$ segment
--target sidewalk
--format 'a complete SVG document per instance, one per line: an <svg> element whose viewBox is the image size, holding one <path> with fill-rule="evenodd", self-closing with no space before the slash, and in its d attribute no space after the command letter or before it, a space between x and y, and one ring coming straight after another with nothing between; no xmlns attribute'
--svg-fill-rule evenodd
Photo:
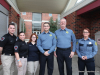
<svg viewBox="0 0 100 75"><path fill-rule="evenodd" d="M78 69L77 60L78 60L76 55L75 55L72 60L72 67L73 75L78 75ZM56 59L55 57L54 62L54 68L53 75L59 75L58 66ZM95 75L100 75L100 68L97 68L96 66L96 71ZM38 69L36 73L36 75L39 75L39 66ZM47 67L45 70L45 75L47 75ZM2 69L0 72L0 75L3 75ZM17 68L14 74L15 75L17 75ZM66 68L65 67L65 72L66 72ZM83 74L86 75L87 75L87 73ZM28 75L27 73L26 75ZM99 71L99 72L98 73L98 71ZM66 75L66 73L65 74Z"/></svg>

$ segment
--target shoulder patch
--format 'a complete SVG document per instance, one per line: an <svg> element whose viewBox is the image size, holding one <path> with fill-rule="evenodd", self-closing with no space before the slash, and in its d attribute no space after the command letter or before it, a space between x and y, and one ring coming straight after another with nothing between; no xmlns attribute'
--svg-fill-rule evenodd
<svg viewBox="0 0 100 75"><path fill-rule="evenodd" d="M5 37L1 37L1 41L4 41L5 39Z"/></svg>
<svg viewBox="0 0 100 75"><path fill-rule="evenodd" d="M17 44L15 47L14 45L14 49L17 50L18 48Z"/></svg>
<svg viewBox="0 0 100 75"><path fill-rule="evenodd" d="M57 39L57 36L54 37Z"/></svg>
<svg viewBox="0 0 100 75"><path fill-rule="evenodd" d="M73 33L74 35L74 32Z"/></svg>
<svg viewBox="0 0 100 75"><path fill-rule="evenodd" d="M95 45L97 45L97 42L95 42Z"/></svg>
<svg viewBox="0 0 100 75"><path fill-rule="evenodd" d="M76 46L78 43L77 41Z"/></svg>

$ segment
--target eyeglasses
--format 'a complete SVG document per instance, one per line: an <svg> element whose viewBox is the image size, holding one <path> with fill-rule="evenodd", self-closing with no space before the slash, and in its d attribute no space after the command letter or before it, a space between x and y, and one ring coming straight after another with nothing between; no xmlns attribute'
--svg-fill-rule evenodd
<svg viewBox="0 0 100 75"><path fill-rule="evenodd" d="M90 33L88 32L82 32L85 33Z"/></svg>
<svg viewBox="0 0 100 75"><path fill-rule="evenodd" d="M42 26L45 27L51 27L49 26Z"/></svg>
<svg viewBox="0 0 100 75"><path fill-rule="evenodd" d="M33 37L31 38L35 38L37 37Z"/></svg>

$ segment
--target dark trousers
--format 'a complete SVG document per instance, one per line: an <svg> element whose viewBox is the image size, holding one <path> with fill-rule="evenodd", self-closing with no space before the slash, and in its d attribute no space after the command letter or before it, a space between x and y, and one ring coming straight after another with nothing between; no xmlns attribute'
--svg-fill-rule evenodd
<svg viewBox="0 0 100 75"><path fill-rule="evenodd" d="M45 55L41 53L40 56L40 66L39 75L44 75L45 71L45 66L47 61L48 74L48 75L52 75L53 71L54 61L54 53L52 52L49 56L45 56Z"/></svg>
<svg viewBox="0 0 100 75"><path fill-rule="evenodd" d="M68 75L72 75L72 58L69 57L70 53L71 53L71 49L63 50L59 49L58 48L56 52L57 56L57 59L59 71L60 75L65 75L64 72L64 60L66 64L67 74Z"/></svg>
<svg viewBox="0 0 100 75"><path fill-rule="evenodd" d="M91 58L86 60L82 60L81 58L78 58L78 67L80 72L79 72L79 75L84 75L84 71L85 71L85 65L87 69L87 71L89 71L89 72L87 72L88 73L88 75L95 75L95 72L92 71L95 71L95 64L94 64L94 58ZM91 71L91 72L90 72Z"/></svg>

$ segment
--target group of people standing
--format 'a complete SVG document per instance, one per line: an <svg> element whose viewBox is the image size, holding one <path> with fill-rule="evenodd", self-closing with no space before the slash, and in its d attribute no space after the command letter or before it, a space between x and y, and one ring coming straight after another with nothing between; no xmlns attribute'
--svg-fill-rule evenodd
<svg viewBox="0 0 100 75"><path fill-rule="evenodd" d="M74 55L75 51L77 52L78 56L78 63L79 75L84 75L85 67L86 66L88 73L88 75L95 75L95 67L94 58L93 58L96 54L98 50L97 47L97 43L93 39L89 38L90 32L91 31L87 28L86 27L83 31L83 38L81 39L76 43L76 40L74 32L70 29L66 28L67 21L64 18L60 20L60 27L62 27L54 32L56 33L53 33L49 31L50 27L50 24L47 22L46 22L43 24L44 32L43 32L39 35L38 36L34 33L31 35L28 43L25 42L25 33L23 32L19 32L18 40L14 34L15 30L15 26L13 23L9 24L8 29L8 34L6 34L1 38L0 47L0 53L2 53L1 58L2 63L3 67L4 75L13 75L15 62L18 70L18 75L25 75L26 73L27 68L28 70L28 75L35 75L35 73L39 64L40 64L40 66L39 75L44 75L45 71L45 66L47 62L48 74L48 75L52 75L53 74L54 62L54 55L57 59L57 60L59 72L60 75L65 75L64 72L64 62L66 63L67 75L72 75L72 58ZM73 47L71 47L71 42L74 42L72 43Z"/></svg>

